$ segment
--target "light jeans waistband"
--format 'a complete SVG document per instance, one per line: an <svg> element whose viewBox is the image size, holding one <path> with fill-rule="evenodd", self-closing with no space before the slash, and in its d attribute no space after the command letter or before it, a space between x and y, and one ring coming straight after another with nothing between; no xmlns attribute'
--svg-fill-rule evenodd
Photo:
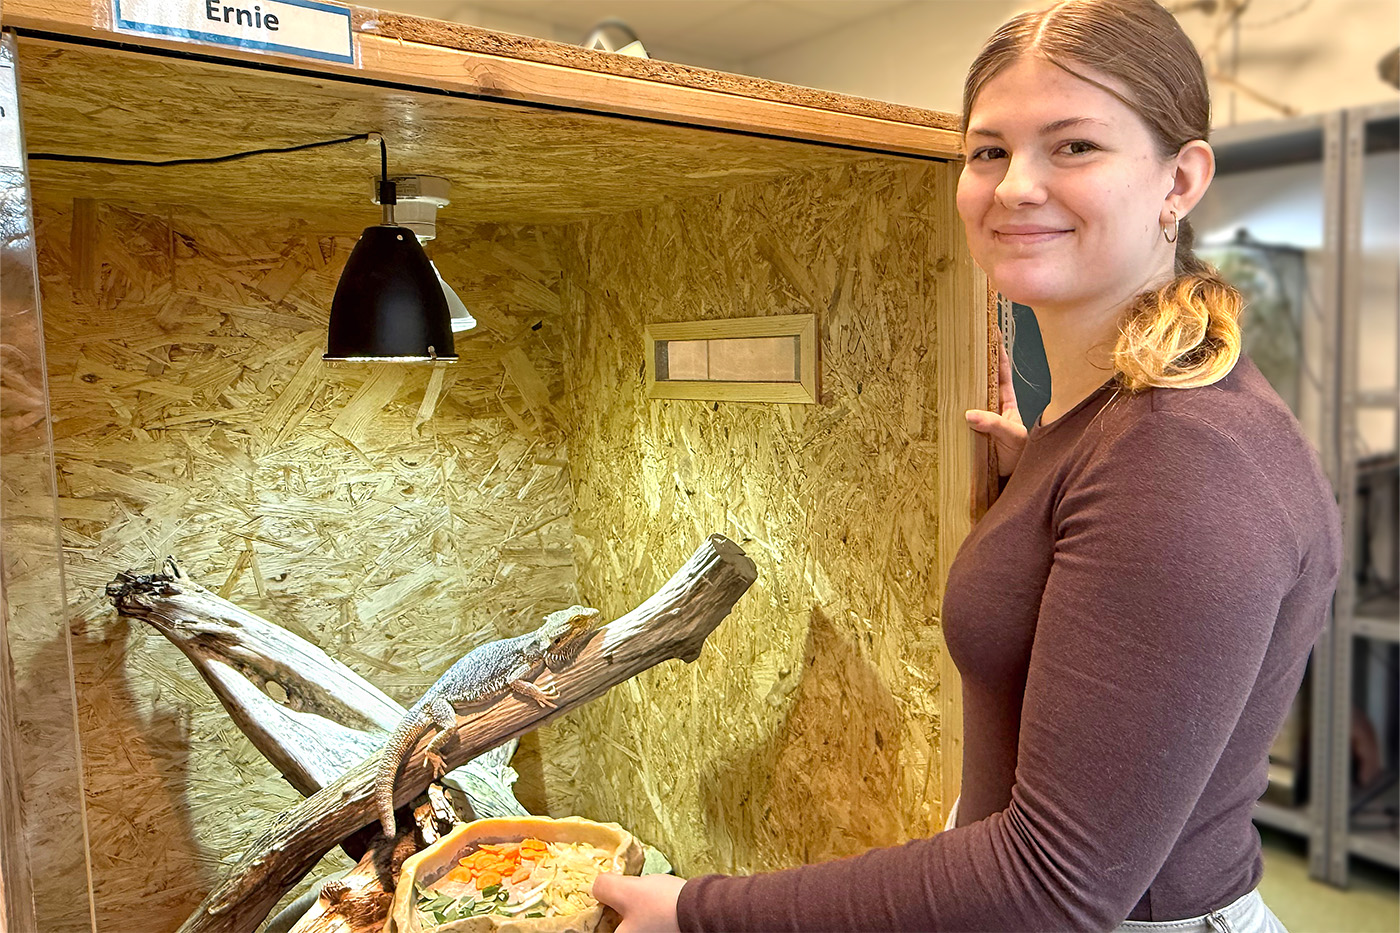
<svg viewBox="0 0 1400 933"><path fill-rule="evenodd" d="M1200 917L1173 921L1124 921L1117 929L1118 933L1157 931L1169 931L1173 933L1287 933L1286 928L1265 904L1257 888L1224 907Z"/></svg>
<svg viewBox="0 0 1400 933"><path fill-rule="evenodd" d="M956 827L957 817L961 799L960 794L955 800L945 820L944 831L950 830Z"/></svg>

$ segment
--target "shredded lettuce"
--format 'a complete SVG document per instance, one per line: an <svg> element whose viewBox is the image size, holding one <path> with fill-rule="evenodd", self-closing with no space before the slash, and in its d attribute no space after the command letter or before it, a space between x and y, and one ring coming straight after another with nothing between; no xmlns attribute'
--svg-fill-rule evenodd
<svg viewBox="0 0 1400 933"><path fill-rule="evenodd" d="M519 882L503 881L476 892L452 896L438 890L418 888L417 909L425 927L433 927L462 918L492 914L513 917L540 918L577 914L598 904L591 894L592 883L598 874L605 871L621 871L620 867L606 851L585 843L552 843L546 843L547 851L537 862L527 860L522 863L530 868L529 876Z"/></svg>

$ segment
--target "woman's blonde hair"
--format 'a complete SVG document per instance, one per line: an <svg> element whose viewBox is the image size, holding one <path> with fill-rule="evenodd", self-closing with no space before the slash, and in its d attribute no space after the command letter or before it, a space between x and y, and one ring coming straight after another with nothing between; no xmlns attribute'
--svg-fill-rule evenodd
<svg viewBox="0 0 1400 933"><path fill-rule="evenodd" d="M1046 9L1024 13L1008 21L990 38L970 68L964 87L962 122L966 129L974 101L986 82L1023 56L1034 54L1113 95L1139 115L1154 136L1163 159L1176 154L1188 141L1208 139L1210 120L1209 90L1200 56L1173 16L1153 0L1064 0ZM1121 385L1132 392L1155 386L1185 388L1212 384L1227 375L1238 360L1241 344L1239 318L1244 304L1242 295L1193 253L1194 234L1188 221L1181 218L1176 240L1175 279L1161 288L1140 294L1125 314L1114 351L1114 364ZM1075 69L1079 66L1116 80L1126 94Z"/></svg>

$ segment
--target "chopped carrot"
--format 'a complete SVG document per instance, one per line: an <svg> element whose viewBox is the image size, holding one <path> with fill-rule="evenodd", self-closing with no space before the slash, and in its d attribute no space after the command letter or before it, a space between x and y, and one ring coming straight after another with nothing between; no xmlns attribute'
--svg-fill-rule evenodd
<svg viewBox="0 0 1400 933"><path fill-rule="evenodd" d="M479 889L484 889L508 879L514 883L519 883L529 878L535 866L549 854L549 845L542 840L531 837L516 842L498 843L479 843L473 851L458 860L458 867L448 874L454 880L473 881Z"/></svg>

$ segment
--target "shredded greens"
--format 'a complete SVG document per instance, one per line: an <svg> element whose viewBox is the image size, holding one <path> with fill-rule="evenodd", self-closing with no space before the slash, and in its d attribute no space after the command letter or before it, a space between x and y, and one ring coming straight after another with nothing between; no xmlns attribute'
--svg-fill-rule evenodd
<svg viewBox="0 0 1400 933"><path fill-rule="evenodd" d="M509 892L497 884L481 891L479 899L466 894L456 898L432 892L419 887L417 906L422 921L434 926L469 917L495 913L511 916L516 912L505 909L509 900ZM525 914L525 916L545 916L542 912L535 914Z"/></svg>

